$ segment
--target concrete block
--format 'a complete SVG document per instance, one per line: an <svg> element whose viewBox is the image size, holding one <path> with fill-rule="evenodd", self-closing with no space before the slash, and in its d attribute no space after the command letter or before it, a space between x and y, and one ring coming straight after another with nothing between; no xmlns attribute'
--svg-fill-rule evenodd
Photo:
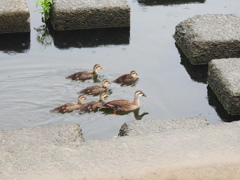
<svg viewBox="0 0 240 180"><path fill-rule="evenodd" d="M196 65L209 63L212 59L231 58L235 58L240 57L240 16L232 14L212 14L210 15L197 15L182 22L176 26L174 37L177 43L182 50L186 55L192 64Z"/></svg>
<svg viewBox="0 0 240 180"><path fill-rule="evenodd" d="M29 32L30 32L30 16L28 7L25 1L26 0L1 0L0 3L0 34L7 33Z"/></svg>
<svg viewBox="0 0 240 180"><path fill-rule="evenodd" d="M208 74L208 83L211 88L217 96L220 101L228 113L232 115L239 115L240 113L240 70L239 72L240 66L240 58L230 58L228 59L219 59L213 60L209 63Z"/></svg>
<svg viewBox="0 0 240 180"><path fill-rule="evenodd" d="M201 117L194 117L192 118L170 119L165 119L149 120L137 121L139 120L134 121L130 121L123 124L119 132L119 136L134 136L138 135L147 134L157 133L175 130L182 129L190 129L202 127L209 125L206 119Z"/></svg>
<svg viewBox="0 0 240 180"><path fill-rule="evenodd" d="M79 142L83 140L82 134L82 130L78 124L71 124L67 125L54 125L44 126L33 128L26 128L10 130L4 130L0 131L0 151L6 150L10 152L19 149L24 150L22 149L27 149L42 146L61 145L68 144L74 142Z"/></svg>
<svg viewBox="0 0 240 180"><path fill-rule="evenodd" d="M198 3L203 3L206 1L204 0L138 0L138 2L147 6L162 5L166 6L173 5L183 4Z"/></svg>
<svg viewBox="0 0 240 180"><path fill-rule="evenodd" d="M53 0L53 3L51 11L51 22L54 29L59 31L66 30L86 29L101 28L124 27L130 27L130 8L126 0L100 0L102 1L96 0Z"/></svg>

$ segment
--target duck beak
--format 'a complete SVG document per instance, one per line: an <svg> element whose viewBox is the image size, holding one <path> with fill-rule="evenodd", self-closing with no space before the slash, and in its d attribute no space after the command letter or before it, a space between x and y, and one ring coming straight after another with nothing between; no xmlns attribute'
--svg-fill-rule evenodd
<svg viewBox="0 0 240 180"><path fill-rule="evenodd" d="M150 97L145 94L143 94L143 96L149 98L147 97Z"/></svg>

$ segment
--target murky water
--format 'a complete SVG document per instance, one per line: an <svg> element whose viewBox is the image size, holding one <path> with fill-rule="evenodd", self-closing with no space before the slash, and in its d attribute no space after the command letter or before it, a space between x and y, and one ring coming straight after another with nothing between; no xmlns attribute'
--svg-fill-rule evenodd
<svg viewBox="0 0 240 180"><path fill-rule="evenodd" d="M124 122L139 119L143 120L150 119L177 118L198 116L205 117L211 123L236 120L240 117L228 116L215 96L208 87L206 82L207 74L207 66L193 67L179 51L172 36L175 30L175 26L182 21L197 14L230 13L239 14L240 0L234 0L199 0L175 1L141 0L128 0L131 10L131 28L99 30L78 31L62 33L55 32L50 28L49 33L41 20L41 15L36 11L34 1L26 0L31 12L31 33L16 35L0 35L0 42L0 117L0 129L12 129L26 127L33 127L41 125L79 123L86 139L98 139L116 136L120 127ZM151 97L149 98L140 97L141 107L138 112L121 115L107 114L102 111L80 115L76 112L66 114L50 113L49 110L63 103L77 101L77 92L86 87L94 84L93 80L88 80L84 82L77 82L64 78L68 75L79 70L91 70L93 65L98 63L106 69L99 71L99 80L105 78L111 81L120 75L134 70L140 75L138 83L134 86L120 86L116 84L111 84L112 95L106 100L111 100L119 98L133 99L134 92L139 89ZM99 98L88 96L89 101Z"/></svg>

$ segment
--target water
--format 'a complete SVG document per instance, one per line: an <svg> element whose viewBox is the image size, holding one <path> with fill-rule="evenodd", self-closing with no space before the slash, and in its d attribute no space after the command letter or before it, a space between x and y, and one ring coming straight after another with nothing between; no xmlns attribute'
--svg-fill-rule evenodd
<svg viewBox="0 0 240 180"><path fill-rule="evenodd" d="M161 1L148 0L144 1L128 0L131 10L131 27L127 28L104 30L78 31L63 33L54 32L51 28L47 34L45 26L41 21L41 15L36 11L34 1L27 0L31 15L31 34L7 35L0 36L0 108L0 129L13 129L27 127L34 127L42 125L78 123L83 130L84 138L89 139L101 139L116 136L121 125L125 122L137 119L145 120L152 119L194 117L196 116L205 117L211 124L240 119L239 117L231 116L227 114L206 83L207 73L207 66L193 67L179 51L172 36L175 30L175 26L182 21L197 14L239 14L240 1L236 0L226 0L186 1ZM99 71L99 80L105 78L111 81L120 75L134 70L140 75L138 83L134 86L120 86L116 84L111 84L112 93L108 100L121 98L132 99L135 91L139 89L151 97L148 98L140 97L141 105L139 112L122 115L107 114L103 112L99 112L80 115L76 112L61 114L48 112L53 108L66 102L77 102L77 92L86 87L94 84L93 80L88 80L84 83L64 79L68 74L83 70L91 70L93 65L98 63L106 69ZM91 101L99 98L87 96Z"/></svg>

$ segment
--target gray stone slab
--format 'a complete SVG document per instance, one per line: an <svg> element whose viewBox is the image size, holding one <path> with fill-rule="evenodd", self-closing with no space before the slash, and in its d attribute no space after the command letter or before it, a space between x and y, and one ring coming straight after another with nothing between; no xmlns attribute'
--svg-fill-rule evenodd
<svg viewBox="0 0 240 180"><path fill-rule="evenodd" d="M232 115L239 115L240 113L240 58L231 58L227 59L219 59L213 60L209 63L208 74L208 83L211 88L217 96L220 101L228 113Z"/></svg>
<svg viewBox="0 0 240 180"><path fill-rule="evenodd" d="M24 180L43 180L47 179L54 180L115 180L123 180L127 179L136 180L215 180L240 180L240 126L238 121L233 123L225 123L190 129L182 129L144 135L134 136L129 136L100 140L91 140L78 143L74 146L54 146L34 147L23 150L16 149L14 152L0 151L0 170L1 180L23 179ZM0 147L2 143L0 140Z"/></svg>
<svg viewBox="0 0 240 180"><path fill-rule="evenodd" d="M88 29L99 28L125 27L130 27L130 8L126 0L100 0L102 1L96 0L53 0L53 3L51 11L51 21L54 29L59 31L64 30Z"/></svg>
<svg viewBox="0 0 240 180"><path fill-rule="evenodd" d="M210 14L212 15L206 14L208 15L197 15L191 18L185 20L176 26L174 37L177 43L182 50L186 55L192 64L196 65L201 64L205 64L209 63L212 59L229 58L235 58L240 57L240 16L232 14Z"/></svg>
<svg viewBox="0 0 240 180"><path fill-rule="evenodd" d="M26 128L11 130L4 130L0 131L0 141L1 145L0 147L0 151L6 150L9 152L19 150L27 149L35 147L44 146L59 145L68 144L74 142L78 142L83 140L82 135L82 130L81 130L79 125L77 124L72 124L68 125L56 125L44 126L33 128Z"/></svg>
<svg viewBox="0 0 240 180"><path fill-rule="evenodd" d="M190 129L202 127L209 125L206 119L201 117L194 117L192 118L172 119L160 119L154 120L130 121L123 124L119 132L119 136L132 136L146 134L158 133L162 132L175 130L182 129Z"/></svg>
<svg viewBox="0 0 240 180"><path fill-rule="evenodd" d="M30 15L28 7L25 1L26 0L1 0L0 3L0 34L7 33L29 32L30 32Z"/></svg>

